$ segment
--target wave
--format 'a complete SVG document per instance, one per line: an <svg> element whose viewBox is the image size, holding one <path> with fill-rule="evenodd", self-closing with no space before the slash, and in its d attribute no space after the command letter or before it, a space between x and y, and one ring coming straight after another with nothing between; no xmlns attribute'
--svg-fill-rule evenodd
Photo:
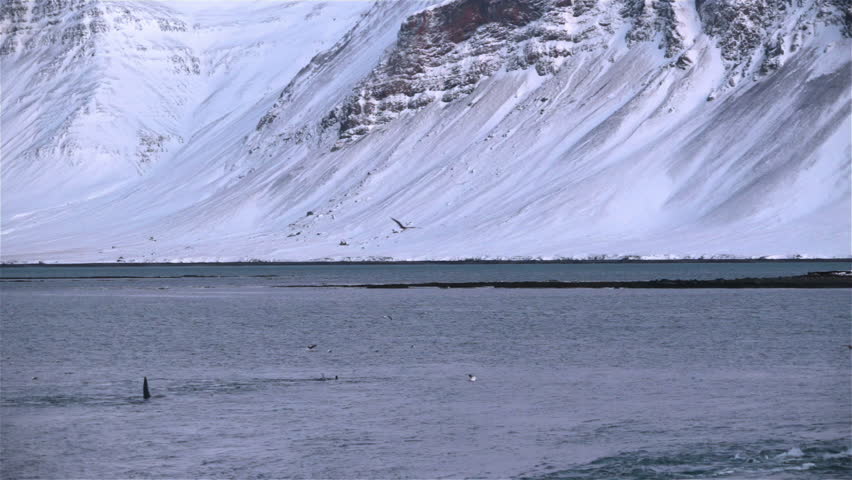
<svg viewBox="0 0 852 480"><path fill-rule="evenodd" d="M837 439L790 446L789 442L773 441L751 444L725 443L692 445L669 451L635 450L599 458L591 462L552 472L520 477L531 480L573 480L622 479L645 480L732 478L756 479L761 478L810 478L831 479L852 478L852 450L849 439Z"/></svg>

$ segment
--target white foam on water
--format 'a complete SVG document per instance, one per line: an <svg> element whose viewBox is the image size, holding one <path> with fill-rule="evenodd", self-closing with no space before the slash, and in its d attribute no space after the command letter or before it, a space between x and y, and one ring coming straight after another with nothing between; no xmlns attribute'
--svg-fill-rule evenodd
<svg viewBox="0 0 852 480"><path fill-rule="evenodd" d="M775 458L797 458L805 456L803 452L799 447L794 447L789 450L776 456Z"/></svg>
<svg viewBox="0 0 852 480"><path fill-rule="evenodd" d="M849 449L843 452L835 453L827 453L822 455L823 460L824 459L834 459L846 457L852 457L852 448Z"/></svg>

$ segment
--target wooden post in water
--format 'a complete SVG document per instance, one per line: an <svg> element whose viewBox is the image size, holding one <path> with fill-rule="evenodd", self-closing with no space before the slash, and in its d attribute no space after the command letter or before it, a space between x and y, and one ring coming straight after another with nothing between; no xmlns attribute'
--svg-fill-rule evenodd
<svg viewBox="0 0 852 480"><path fill-rule="evenodd" d="M148 385L147 378L148 377L144 377L143 384L143 398L146 400L150 398L151 396Z"/></svg>

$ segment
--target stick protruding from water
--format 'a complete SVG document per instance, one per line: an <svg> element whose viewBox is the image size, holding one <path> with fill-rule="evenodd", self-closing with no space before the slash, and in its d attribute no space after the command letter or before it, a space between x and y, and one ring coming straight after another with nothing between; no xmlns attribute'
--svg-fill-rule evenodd
<svg viewBox="0 0 852 480"><path fill-rule="evenodd" d="M150 398L151 396L148 385L147 377L142 377L144 378L143 383L143 398L146 400Z"/></svg>

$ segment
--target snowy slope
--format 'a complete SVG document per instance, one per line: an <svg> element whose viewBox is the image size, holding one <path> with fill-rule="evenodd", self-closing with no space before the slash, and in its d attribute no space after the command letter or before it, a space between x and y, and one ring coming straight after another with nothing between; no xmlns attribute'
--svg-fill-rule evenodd
<svg viewBox="0 0 852 480"><path fill-rule="evenodd" d="M736 256L852 256L850 233L850 130L850 7L843 1L729 0L680 1L582 0L329 1L198 1L10 0L2 5L2 212L0 234L2 261L189 261L234 260L533 258ZM389 217L417 227L402 231Z"/></svg>

